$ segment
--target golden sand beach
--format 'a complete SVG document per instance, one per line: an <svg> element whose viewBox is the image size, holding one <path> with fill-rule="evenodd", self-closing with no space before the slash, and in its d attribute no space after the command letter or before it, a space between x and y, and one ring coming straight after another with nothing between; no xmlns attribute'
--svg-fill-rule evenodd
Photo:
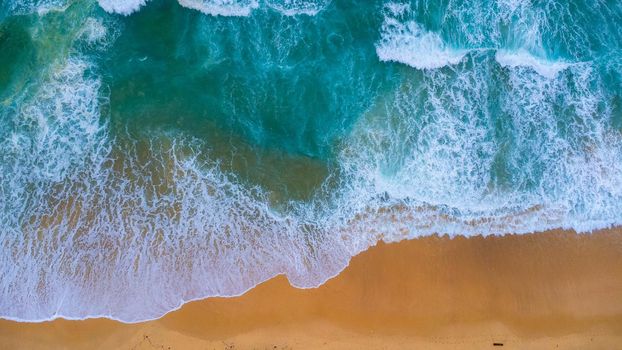
<svg viewBox="0 0 622 350"><path fill-rule="evenodd" d="M0 349L318 349L622 349L622 230L613 229L588 234L560 231L523 235L466 238L430 237L390 244L382 243L355 257L343 272L318 288L304 290L291 287L283 276L267 281L239 297L215 298L192 302L158 320L134 324L126 324L104 319L77 321L58 320L36 324L0 321Z"/></svg>

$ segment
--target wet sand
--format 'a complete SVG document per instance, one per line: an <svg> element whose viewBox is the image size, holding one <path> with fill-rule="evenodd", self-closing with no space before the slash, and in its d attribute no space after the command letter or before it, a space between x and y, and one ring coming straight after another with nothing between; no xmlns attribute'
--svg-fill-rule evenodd
<svg viewBox="0 0 622 350"><path fill-rule="evenodd" d="M557 231L519 236L457 238L433 237L376 246L353 258L349 267L319 288L304 290L293 288L280 276L262 284L240 297L207 299L190 303L158 320L136 324L124 324L104 319L81 321L59 320L36 324L0 321L0 349L358 349L545 349L622 349L622 229L614 229L587 234Z"/></svg>

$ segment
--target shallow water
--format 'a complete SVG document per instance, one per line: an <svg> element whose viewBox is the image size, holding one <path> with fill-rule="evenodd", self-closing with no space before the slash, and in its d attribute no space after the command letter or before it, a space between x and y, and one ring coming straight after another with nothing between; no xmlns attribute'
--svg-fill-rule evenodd
<svg viewBox="0 0 622 350"><path fill-rule="evenodd" d="M381 239L392 242L436 233L454 235L524 233L562 227L585 231L621 224L622 218L622 29L622 4L614 1L413 1L409 2L324 0L184 0L16 1L0 2L0 317L36 321L58 317L75 318L103 316L130 322L156 318L189 300L218 295L236 295L277 274L284 273L296 287L315 287L343 269L351 257Z"/></svg>

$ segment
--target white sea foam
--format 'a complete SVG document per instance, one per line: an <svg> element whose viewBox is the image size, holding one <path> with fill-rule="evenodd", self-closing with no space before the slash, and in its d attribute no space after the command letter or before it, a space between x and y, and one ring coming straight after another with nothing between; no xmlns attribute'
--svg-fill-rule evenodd
<svg viewBox="0 0 622 350"><path fill-rule="evenodd" d="M544 77L551 78L555 78L558 73L566 69L570 66L570 63L562 61L552 61L535 57L527 51L523 49L513 52L505 50L497 50L495 57L497 62L502 66L511 68L520 67L528 67Z"/></svg>
<svg viewBox="0 0 622 350"><path fill-rule="evenodd" d="M105 20L101 18L87 17L81 28L77 31L76 42L82 49L101 51L108 49L111 45L121 33L119 26L119 23L115 23L116 19L109 19Z"/></svg>
<svg viewBox="0 0 622 350"><path fill-rule="evenodd" d="M20 112L14 116L13 121L15 126L9 141L5 141L3 148L5 151L4 156L8 158L3 164L13 164L20 170L27 171L30 179L47 179L53 181L60 181L68 174L73 166L89 157L88 153L99 143L97 136L101 130L99 122L98 90L101 84L97 78L84 78L89 65L86 61L73 57L62 67L52 72L49 83L39 90L35 98L20 108ZM27 162L27 164L16 164L15 162Z"/></svg>
<svg viewBox="0 0 622 350"><path fill-rule="evenodd" d="M258 1L254 0L178 0L179 4L185 7L199 11L205 14L216 16L249 16L253 10L259 7Z"/></svg>
<svg viewBox="0 0 622 350"><path fill-rule="evenodd" d="M519 67L530 66L540 74L551 77L567 67L568 63L561 61L552 62L538 57L547 57L542 42L543 28L548 27L546 13L536 9L528 2L520 0L511 0L488 4L477 2L450 2L444 12L442 25L434 30L429 30L415 20L425 6L417 3L413 4L397 2L390 2L384 6L384 20L381 30L381 38L376 44L377 55L381 61L393 61L403 63L418 69L434 69L457 64L464 60L465 56L470 52L497 51L498 62L507 67ZM445 33L452 41L445 41L440 33ZM511 50L507 47L520 48Z"/></svg>
<svg viewBox="0 0 622 350"><path fill-rule="evenodd" d="M66 0L17 0L13 1L8 1L0 2L0 20L6 16L12 16L37 14L41 17L53 12L62 12L66 10L71 3Z"/></svg>
<svg viewBox="0 0 622 350"><path fill-rule="evenodd" d="M439 34L425 30L420 24L413 20L405 20L386 15L381 31L381 39L376 45L376 51L378 56L381 61L393 61L403 63L418 69L433 69L456 64L462 61L467 52L466 50L454 49L450 47L443 41ZM393 15L398 11L397 15L402 15L403 8L394 4L389 9L389 13Z"/></svg>
<svg viewBox="0 0 622 350"><path fill-rule="evenodd" d="M205 14L215 16L236 16L245 17L250 15L253 10L259 8L260 4L259 0L177 0L181 6L199 11ZM265 5L274 9L287 16L292 16L303 15L314 16L328 4L331 0L292 0L276 1L266 0ZM101 7L107 12L128 15L138 10L150 0L98 0Z"/></svg>
<svg viewBox="0 0 622 350"><path fill-rule="evenodd" d="M147 0L98 0L99 5L107 12L112 13L117 13L123 15L128 15L139 10L143 6L149 1Z"/></svg>
<svg viewBox="0 0 622 350"><path fill-rule="evenodd" d="M90 44L98 43L102 41L108 37L108 28L104 24L102 20L97 18L90 17L86 19L84 26L80 32L79 36L83 38Z"/></svg>
<svg viewBox="0 0 622 350"><path fill-rule="evenodd" d="M319 12L325 8L330 2L330 0L266 0L266 5L274 9L287 16L295 16L300 15L315 16Z"/></svg>
<svg viewBox="0 0 622 350"><path fill-rule="evenodd" d="M0 10L6 11L6 15L24 15L34 13L41 15L44 15L49 12L54 11L63 11L68 5L67 0L17 0L13 1L8 1L4 4L0 3Z"/></svg>

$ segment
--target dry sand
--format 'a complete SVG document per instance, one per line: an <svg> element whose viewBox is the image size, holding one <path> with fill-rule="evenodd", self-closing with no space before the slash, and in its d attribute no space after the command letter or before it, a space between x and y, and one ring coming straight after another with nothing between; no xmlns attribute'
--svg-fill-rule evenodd
<svg viewBox="0 0 622 350"><path fill-rule="evenodd" d="M433 237L376 246L354 258L346 270L319 288L306 290L295 289L281 276L264 283L239 298L214 298L190 303L156 321L128 325L108 320L67 321L63 320L34 324L0 321L0 349L330 349L622 349L622 229L613 229L585 235L558 231L518 236L460 238Z"/></svg>

